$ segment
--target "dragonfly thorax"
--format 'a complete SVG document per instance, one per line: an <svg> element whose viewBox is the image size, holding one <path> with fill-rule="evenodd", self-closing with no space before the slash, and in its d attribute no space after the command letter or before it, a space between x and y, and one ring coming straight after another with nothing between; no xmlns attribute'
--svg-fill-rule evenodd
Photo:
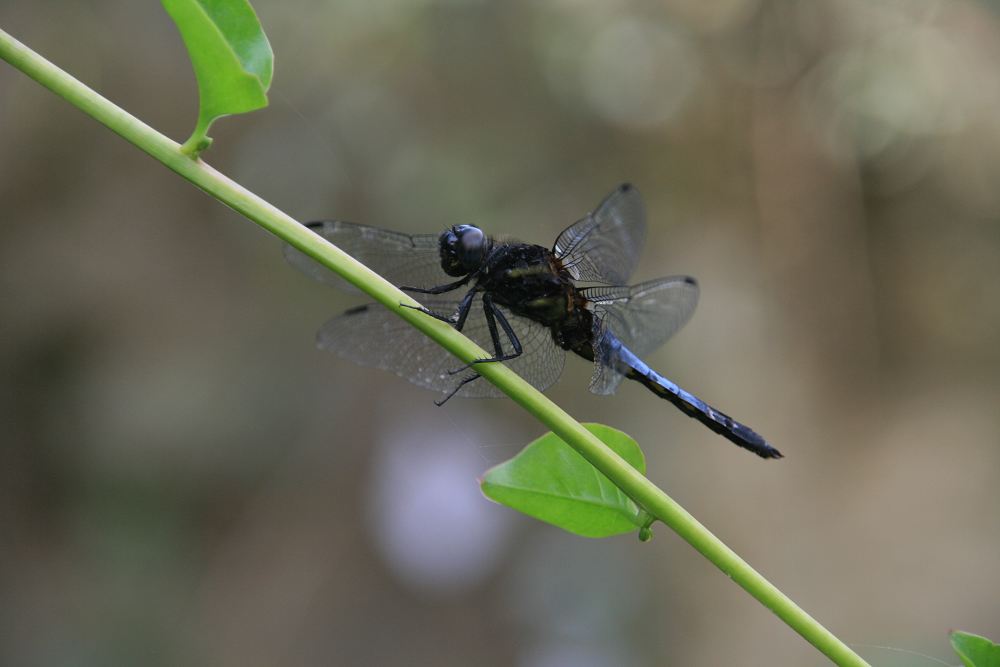
<svg viewBox="0 0 1000 667"><path fill-rule="evenodd" d="M482 265L488 253L490 242L488 238L481 229L473 225L458 225L450 228L441 234L439 242L439 249L442 269L447 275L455 277L465 276L478 270Z"/></svg>

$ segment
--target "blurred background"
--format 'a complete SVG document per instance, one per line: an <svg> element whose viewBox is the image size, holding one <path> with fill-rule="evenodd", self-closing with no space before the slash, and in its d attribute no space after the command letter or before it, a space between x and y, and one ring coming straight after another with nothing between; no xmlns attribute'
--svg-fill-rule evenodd
<svg viewBox="0 0 1000 667"><path fill-rule="evenodd" d="M339 218L417 233L465 222L546 245L623 180L635 183L646 197L651 231L636 280L684 272L700 279L703 299L691 323L648 361L667 376L765 434L788 458L778 462L756 460L634 385L609 398L587 394L588 363L572 359L550 395L576 417L624 428L645 447L651 477L792 598L876 665L955 664L946 633L955 627L1000 638L1000 187L1000 22L995 3L849 0L599 1L254 1L277 57L271 108L217 123L208 162L299 219ZM314 349L314 330L331 315L364 300L311 282L284 265L279 243L5 64L0 73L0 659L3 665L516 665L530 667L629 665L824 665L825 659L661 525L649 545L628 536L596 542L575 537L492 505L479 495L476 477L545 430L509 401L456 400L437 410L433 394ZM195 124L197 88L179 35L158 3L105 2L0 2L0 26L150 124L181 142Z"/></svg>

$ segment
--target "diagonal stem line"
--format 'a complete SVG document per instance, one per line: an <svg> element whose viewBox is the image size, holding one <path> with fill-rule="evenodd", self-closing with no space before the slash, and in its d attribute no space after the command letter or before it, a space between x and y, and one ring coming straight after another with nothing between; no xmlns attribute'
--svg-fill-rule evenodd
<svg viewBox="0 0 1000 667"><path fill-rule="evenodd" d="M330 269L390 309L466 363L487 355L483 350L452 327L400 304L419 305L409 296L271 204L239 185L199 159L193 160L182 153L178 144L117 106L0 29L0 58L98 121L216 199ZM623 460L563 410L502 364L485 364L476 370L557 434L643 508L675 532L838 666L867 667L865 661L755 570L659 488Z"/></svg>

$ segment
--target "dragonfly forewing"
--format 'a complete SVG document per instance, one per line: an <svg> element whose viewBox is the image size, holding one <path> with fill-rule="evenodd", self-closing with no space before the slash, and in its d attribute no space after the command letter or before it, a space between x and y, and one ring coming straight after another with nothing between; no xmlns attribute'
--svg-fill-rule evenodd
<svg viewBox="0 0 1000 667"><path fill-rule="evenodd" d="M645 209L640 193L634 186L623 184L608 196L593 212L564 230L558 237L553 248L553 252L573 278L578 281L614 285L622 285L628 282L638 262L646 234L646 218Z"/></svg>
<svg viewBox="0 0 1000 667"><path fill-rule="evenodd" d="M419 386L443 393L450 393L461 379L474 371L468 371L455 375L448 372L463 365L460 361L397 315L378 304L370 304L351 309L327 322L317 333L317 346L364 366L390 371ZM538 389L543 390L557 380L563 368L565 353L553 343L550 331L542 325L504 311L522 346L523 353L506 364ZM481 301L476 300L462 332L492 355L494 348L482 309ZM480 398L505 396L500 390L483 378L465 385L457 392L458 396ZM449 315L455 311L458 300L422 300L424 306L438 314ZM501 343L506 351L510 351L510 342L501 333Z"/></svg>
<svg viewBox="0 0 1000 667"><path fill-rule="evenodd" d="M369 226L340 221L315 221L306 226L397 286L422 287L432 287L453 280L447 276L441 268L437 235L410 235ZM285 259L294 267L314 280L348 291L359 291L326 267L291 246L285 245L284 250Z"/></svg>

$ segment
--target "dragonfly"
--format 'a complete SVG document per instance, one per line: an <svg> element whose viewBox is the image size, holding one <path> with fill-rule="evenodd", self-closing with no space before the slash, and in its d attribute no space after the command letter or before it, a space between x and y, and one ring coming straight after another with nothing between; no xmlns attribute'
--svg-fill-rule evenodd
<svg viewBox="0 0 1000 667"><path fill-rule="evenodd" d="M700 295L696 279L682 274L629 285L646 236L646 209L637 187L622 183L591 212L562 231L551 248L488 234L473 224L452 225L439 234L412 235L342 221L324 220L307 223L308 227L407 292L422 296L420 310L455 327L492 354L459 368L449 353L379 303L356 306L326 322L317 332L317 346L364 366L391 371L415 384L446 394L438 406L454 396L495 397L504 395L475 371L477 364L505 363L540 391L546 389L561 375L567 350L594 364L589 391L602 395L614 394L623 379L634 380L721 436L763 458L782 458L782 454L760 435L656 372L641 359L670 339L691 317ZM347 289L355 289L330 270L289 245L284 250L287 261L312 279Z"/></svg>

